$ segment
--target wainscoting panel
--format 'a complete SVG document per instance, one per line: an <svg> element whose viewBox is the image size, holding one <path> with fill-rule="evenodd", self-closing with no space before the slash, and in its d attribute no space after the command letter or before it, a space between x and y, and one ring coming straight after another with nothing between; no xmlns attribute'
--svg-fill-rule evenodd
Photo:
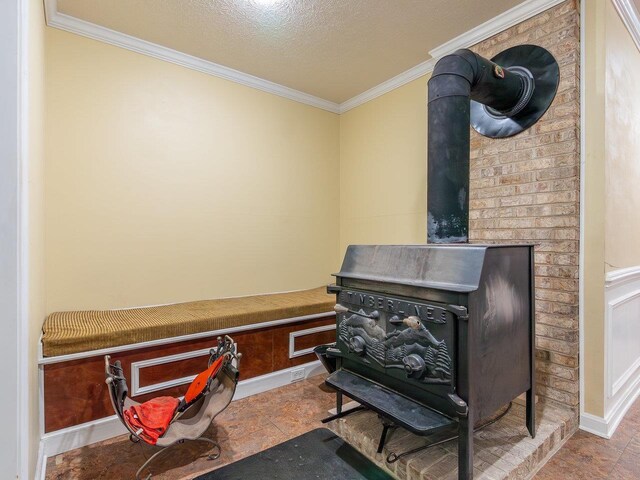
<svg viewBox="0 0 640 480"><path fill-rule="evenodd" d="M622 295L618 295L607 301L607 322L610 352L608 370L608 397L613 398L617 395L627 382L638 370L640 363L640 287Z"/></svg>
<svg viewBox="0 0 640 480"><path fill-rule="evenodd" d="M610 437L613 433L629 408L640 394L640 266L609 272L606 277L605 290L605 388L606 392L604 426L603 436Z"/></svg>

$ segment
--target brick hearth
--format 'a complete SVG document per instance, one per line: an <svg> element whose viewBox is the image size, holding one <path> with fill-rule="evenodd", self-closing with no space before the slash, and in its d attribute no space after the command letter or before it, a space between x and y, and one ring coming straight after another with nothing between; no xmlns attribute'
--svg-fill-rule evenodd
<svg viewBox="0 0 640 480"><path fill-rule="evenodd" d="M537 404L537 436L532 440L526 429L524 419L525 411L523 406L514 403L509 413L498 421L475 433L474 478L478 480L517 480L530 478L562 445L577 428L577 419L570 409L548 404ZM430 442L429 437L419 437L399 428L390 433L382 454L375 453L383 426L373 412L363 411L329 423L329 427L364 454L401 480L457 480L457 441L452 441L400 459L391 465L384 460L392 452L399 454Z"/></svg>

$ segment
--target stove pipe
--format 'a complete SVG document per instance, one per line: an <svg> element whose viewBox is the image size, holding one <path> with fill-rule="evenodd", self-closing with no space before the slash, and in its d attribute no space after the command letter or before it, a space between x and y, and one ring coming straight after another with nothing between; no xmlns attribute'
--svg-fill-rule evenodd
<svg viewBox="0 0 640 480"><path fill-rule="evenodd" d="M464 243L468 241L470 143L470 120L480 133L495 138L514 135L531 126L542 116L555 96L558 80L558 67L550 53L538 46L526 45L510 49L497 56L493 60L501 58L507 62L499 65L467 49L461 49L437 61L428 85L428 243ZM520 59L529 67L517 66Z"/></svg>

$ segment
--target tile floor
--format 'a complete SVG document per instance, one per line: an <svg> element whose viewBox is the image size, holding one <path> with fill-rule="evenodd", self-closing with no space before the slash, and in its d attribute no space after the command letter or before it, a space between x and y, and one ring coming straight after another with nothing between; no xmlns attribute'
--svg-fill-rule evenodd
<svg viewBox="0 0 640 480"><path fill-rule="evenodd" d="M578 431L567 441L563 447L538 473L534 478L538 480L640 480L640 397L627 413L611 439L607 440L583 431Z"/></svg>
<svg viewBox="0 0 640 480"><path fill-rule="evenodd" d="M222 456L216 461L206 461L206 448L196 444L184 444L156 464L153 478L161 480L185 480L257 452L321 426L320 421L334 405L334 395L323 384L324 376L316 376L304 381L234 402L218 418L208 435L218 440L222 447ZM604 479L621 480L640 479L640 398L631 409L610 441L579 431L564 444L560 451L535 475L534 480L600 480ZM151 447L131 444L126 437L122 436L69 452L48 459L46 480L106 480L131 479L147 456L156 451Z"/></svg>
<svg viewBox="0 0 640 480"><path fill-rule="evenodd" d="M324 384L324 375L319 375L297 383L233 402L226 410L219 415L206 436L217 440L222 448L222 455L218 460L208 461L206 457L207 449L204 444L188 442L175 448L174 452L159 460L153 470L153 480L185 480L265 449L323 425L319 421L328 415L327 410L334 407L335 397ZM144 463L145 459L156 451L155 447L130 443L126 435L58 455L47 460L46 480L106 480L133 479L138 467Z"/></svg>

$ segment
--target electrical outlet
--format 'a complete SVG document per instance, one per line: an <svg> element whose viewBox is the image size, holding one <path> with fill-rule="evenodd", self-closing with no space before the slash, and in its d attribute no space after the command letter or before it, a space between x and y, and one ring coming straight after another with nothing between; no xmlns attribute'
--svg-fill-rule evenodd
<svg viewBox="0 0 640 480"><path fill-rule="evenodd" d="M291 371L291 383L297 382L305 379L305 369L303 368L299 368Z"/></svg>

